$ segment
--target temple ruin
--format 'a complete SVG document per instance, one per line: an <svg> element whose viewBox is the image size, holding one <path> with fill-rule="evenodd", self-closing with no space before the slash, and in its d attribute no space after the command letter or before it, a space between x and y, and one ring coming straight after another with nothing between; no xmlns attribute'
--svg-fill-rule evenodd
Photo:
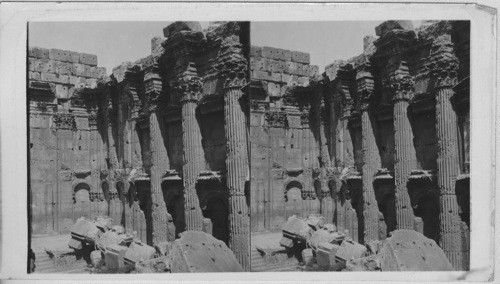
<svg viewBox="0 0 500 284"><path fill-rule="evenodd" d="M214 22L204 31L198 22L176 22L163 29L164 37L152 38L151 55L133 62L126 62L113 69L110 75L98 65L97 56L64 50L29 47L27 89L29 103L30 177L30 233L33 238L50 234L68 234L76 220L83 216L92 219L101 215L109 216L126 231L149 245L172 241L184 231L205 231L227 244L245 271L249 271L249 169L247 140L248 90L249 22Z"/></svg>
<svg viewBox="0 0 500 284"><path fill-rule="evenodd" d="M280 231L288 218L294 215L304 218L312 214L320 214L337 227L338 231L348 233L353 240L363 244L385 239L396 229L417 231L438 243L455 270L469 270L469 199L469 69L470 21L426 21L415 30L411 21L387 21L376 27L376 36L364 37L364 53L346 60L338 60L327 66L321 76L317 66L310 65L309 53L268 47L252 46L250 58L251 75L250 90L251 204L251 232L265 241L264 233ZM252 263L259 257L252 250Z"/></svg>

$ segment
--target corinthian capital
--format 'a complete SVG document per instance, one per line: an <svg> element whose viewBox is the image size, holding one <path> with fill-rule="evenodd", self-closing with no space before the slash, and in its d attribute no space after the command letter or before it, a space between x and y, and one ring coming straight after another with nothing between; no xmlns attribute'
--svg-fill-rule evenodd
<svg viewBox="0 0 500 284"><path fill-rule="evenodd" d="M197 75L196 69L193 64L190 63L188 70L183 73L181 77L179 77L175 83L174 89L180 94L181 101L182 103L190 101L194 101L195 103L199 99L203 89L203 84L201 80Z"/></svg>
<svg viewBox="0 0 500 284"><path fill-rule="evenodd" d="M374 96L374 78L371 72L371 66L369 62L365 62L365 63L359 66L357 70L356 78L357 92L357 104L356 108L359 108L362 112L368 109L372 100Z"/></svg>
<svg viewBox="0 0 500 284"><path fill-rule="evenodd" d="M156 110L158 106L161 97L162 87L162 81L159 72L157 64L153 64L153 65L145 69L144 74L145 98L145 103L143 109L144 112L152 112Z"/></svg>
<svg viewBox="0 0 500 284"><path fill-rule="evenodd" d="M388 82L386 82L386 86L392 90L393 94L393 101L397 101L404 100L408 101L412 99L414 94L414 78L408 74L402 73L404 74L397 74L389 78Z"/></svg>
<svg viewBox="0 0 500 284"><path fill-rule="evenodd" d="M230 41L228 42L223 42L216 62L213 67L217 74L219 78L222 82L223 88L240 88L247 84L248 70L248 63L245 57L241 53L241 44Z"/></svg>
<svg viewBox="0 0 500 284"><path fill-rule="evenodd" d="M435 39L431 49L431 53L426 64L426 68L436 88L452 87L458 83L458 72L459 62L453 51L453 44L447 35Z"/></svg>

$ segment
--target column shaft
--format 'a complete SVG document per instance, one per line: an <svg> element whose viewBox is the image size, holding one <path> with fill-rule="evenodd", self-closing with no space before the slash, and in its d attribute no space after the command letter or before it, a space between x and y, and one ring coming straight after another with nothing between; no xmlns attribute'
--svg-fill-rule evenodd
<svg viewBox="0 0 500 284"><path fill-rule="evenodd" d="M183 147L183 173L185 214L186 230L202 231L202 214L198 197L195 186L200 171L204 168L203 151L201 141L201 133L200 128L196 119L196 102L191 100L183 101L182 108Z"/></svg>
<svg viewBox="0 0 500 284"><path fill-rule="evenodd" d="M380 166L380 159L369 113L366 109L362 113L362 141L363 161L362 172L363 194L363 224L361 224L363 227L364 244L369 241L378 239L378 209L373 186L374 176L377 170Z"/></svg>
<svg viewBox="0 0 500 284"><path fill-rule="evenodd" d="M460 220L459 211L455 190L455 184L456 178L459 173L458 141L457 132L457 118L450 101L453 92L450 87L439 88L436 99L436 124L438 143L438 157L437 161L438 171L438 185L440 192L440 246L444 251L454 268L458 270L461 269L462 259Z"/></svg>
<svg viewBox="0 0 500 284"><path fill-rule="evenodd" d="M167 210L161 186L163 175L168 168L168 164L167 155L163 140L161 133L161 127L162 123L157 113L152 113L150 116L150 132L151 154L151 175L150 179L151 183L151 197L152 201L151 208L152 212L153 238L153 244L157 244L164 241L167 241L168 232L167 221L168 223Z"/></svg>
<svg viewBox="0 0 500 284"><path fill-rule="evenodd" d="M409 104L407 100L397 100L394 104L394 124L395 146L395 163L394 167L395 171L396 203L396 208L397 228L400 229L413 230L413 224L414 216L407 187L407 183L412 169L416 168L416 155L413 146L413 137L410 122L407 115L407 109Z"/></svg>
<svg viewBox="0 0 500 284"><path fill-rule="evenodd" d="M250 256L249 237L249 228L250 222L248 208L245 195L245 184L249 171L248 167L247 146L246 123L246 118L244 113L240 106L239 101L243 94L241 90L237 88L232 87L226 89L224 98L225 104L225 129L227 148L227 157L226 161L227 173L227 184L229 191L230 213L229 211L230 234L230 247L245 271L249 271L250 265L249 260Z"/></svg>

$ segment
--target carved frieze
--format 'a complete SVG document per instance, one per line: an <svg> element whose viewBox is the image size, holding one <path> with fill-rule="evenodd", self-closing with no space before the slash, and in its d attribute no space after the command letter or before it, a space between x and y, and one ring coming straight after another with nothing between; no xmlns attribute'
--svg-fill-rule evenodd
<svg viewBox="0 0 500 284"><path fill-rule="evenodd" d="M357 98L355 108L356 111L363 111L367 110L370 106L373 100L374 94L374 78L371 72L371 66L369 62L365 62L365 63L358 66L357 71L356 77L357 93Z"/></svg>
<svg viewBox="0 0 500 284"><path fill-rule="evenodd" d="M265 114L265 119L268 127L279 127L288 128L287 112L282 112L270 111Z"/></svg>
<svg viewBox="0 0 500 284"><path fill-rule="evenodd" d="M59 128L64 128L74 130L76 130L76 123L74 115L70 114L62 113L55 113L53 116L53 121L56 127Z"/></svg>
<svg viewBox="0 0 500 284"><path fill-rule="evenodd" d="M196 76L189 74L185 73L185 74L177 80L174 86L175 90L180 94L180 98L181 103L192 101L193 102L197 102L200 98L203 88L203 84L200 78Z"/></svg>
<svg viewBox="0 0 500 284"><path fill-rule="evenodd" d="M431 78L434 82L434 86L437 88L448 87L454 87L458 82L458 75L459 61L453 51L453 44L450 39L449 35L444 35L435 39L432 46L430 55L425 66Z"/></svg>

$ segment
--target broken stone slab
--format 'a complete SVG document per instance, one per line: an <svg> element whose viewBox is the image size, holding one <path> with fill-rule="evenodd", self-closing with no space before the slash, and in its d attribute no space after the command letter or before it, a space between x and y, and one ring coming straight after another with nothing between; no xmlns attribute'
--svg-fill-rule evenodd
<svg viewBox="0 0 500 284"><path fill-rule="evenodd" d="M157 254L161 256L168 255L168 254L172 247L172 242L166 241L158 243L154 246L157 253Z"/></svg>
<svg viewBox="0 0 500 284"><path fill-rule="evenodd" d="M156 249L146 244L141 243L137 242L132 242L126 251L126 252L124 257L126 262L133 264L134 264L141 260L149 260L155 257Z"/></svg>
<svg viewBox="0 0 500 284"><path fill-rule="evenodd" d="M105 232L111 229L113 225L113 219L107 216L98 216L94 222L97 227L98 228L103 232Z"/></svg>
<svg viewBox="0 0 500 284"><path fill-rule="evenodd" d="M309 215L306 219L307 224L312 228L315 230L318 230L323 227L326 223L326 219L322 215L316 214L312 214L314 215Z"/></svg>
<svg viewBox="0 0 500 284"><path fill-rule="evenodd" d="M356 259L352 259L348 261L347 261L345 270L348 271L380 271L381 254L377 254L361 258Z"/></svg>
<svg viewBox="0 0 500 284"><path fill-rule="evenodd" d="M454 271L452 266L441 248L437 245L435 241L427 238L418 232L411 230L397 230L392 232L392 236L385 240L379 254L382 254L381 267L381 271Z"/></svg>
<svg viewBox="0 0 500 284"><path fill-rule="evenodd" d="M338 261L346 263L348 260L353 259L364 257L366 252L367 252L367 248L365 246L353 241L349 240L344 240L337 251L335 258Z"/></svg>
<svg viewBox="0 0 500 284"><path fill-rule="evenodd" d="M152 259L150 260L140 261L135 264L135 272L138 273L170 273L170 270L171 256L160 256L162 257Z"/></svg>
<svg viewBox="0 0 500 284"><path fill-rule="evenodd" d="M322 228L323 229L329 232L335 232L337 231L337 227L333 224L329 223L328 224L324 224Z"/></svg>
<svg viewBox="0 0 500 284"><path fill-rule="evenodd" d="M107 246L112 245L124 245L126 244L126 240L124 238L113 231L109 230L111 231L107 231L100 236L96 241L95 243L97 247L103 251L105 250Z"/></svg>
<svg viewBox="0 0 500 284"><path fill-rule="evenodd" d="M202 30L200 23L195 21L178 21L171 24L163 29L163 33L165 37L168 37L178 32L183 31L188 31L201 32Z"/></svg>
<svg viewBox="0 0 500 284"><path fill-rule="evenodd" d="M313 231L311 235L307 240L307 244L313 248L313 249L317 249L318 244L324 243L328 243L339 244L345 239L346 235L341 233L335 232L330 232L326 230L320 229L321 230Z"/></svg>
<svg viewBox="0 0 500 284"><path fill-rule="evenodd" d="M292 248L294 245L294 243L292 239L288 237L284 236L283 236L280 241L280 246L282 246L286 248Z"/></svg>
<svg viewBox="0 0 500 284"><path fill-rule="evenodd" d="M316 257L317 263L321 266L319 267L328 268L333 267L336 261L335 258L337 252L340 246L326 242L318 245L316 252Z"/></svg>
<svg viewBox="0 0 500 284"><path fill-rule="evenodd" d="M127 250L127 247L115 244L114 244L107 246L104 253L105 259L105 264L108 269L113 270L121 270L125 268L124 257Z"/></svg>
<svg viewBox="0 0 500 284"><path fill-rule="evenodd" d="M300 242L305 242L311 235L312 229L304 219L300 218L299 219L296 215L292 215L294 216L289 217L287 221L283 226L283 235L291 239L296 240Z"/></svg>
<svg viewBox="0 0 500 284"><path fill-rule="evenodd" d="M102 253L100 250L96 250L91 252L90 257L92 266L97 267L102 265L103 263Z"/></svg>
<svg viewBox="0 0 500 284"><path fill-rule="evenodd" d="M314 257L313 250L309 248L302 250L301 254L304 264L309 265L313 263Z"/></svg>
<svg viewBox="0 0 500 284"><path fill-rule="evenodd" d="M227 247L225 243L216 239L212 236L203 232L193 231L187 231L180 234L180 238L173 242L172 249L169 254L172 258L170 270L174 273L197 272L239 272L244 271L231 250Z"/></svg>
<svg viewBox="0 0 500 284"><path fill-rule="evenodd" d="M100 236L101 232L94 223L88 220L83 217L80 217L73 226L71 230L71 234L72 238L82 241L87 241L93 243L94 243L96 239Z"/></svg>
<svg viewBox="0 0 500 284"><path fill-rule="evenodd" d="M111 230L118 234L124 234L125 232L125 230L123 226L119 225L115 225L113 226L112 226Z"/></svg>
<svg viewBox="0 0 500 284"><path fill-rule="evenodd" d="M73 249L76 250L81 250L83 247L82 241L74 238L71 238L69 242L68 241L68 246Z"/></svg>

